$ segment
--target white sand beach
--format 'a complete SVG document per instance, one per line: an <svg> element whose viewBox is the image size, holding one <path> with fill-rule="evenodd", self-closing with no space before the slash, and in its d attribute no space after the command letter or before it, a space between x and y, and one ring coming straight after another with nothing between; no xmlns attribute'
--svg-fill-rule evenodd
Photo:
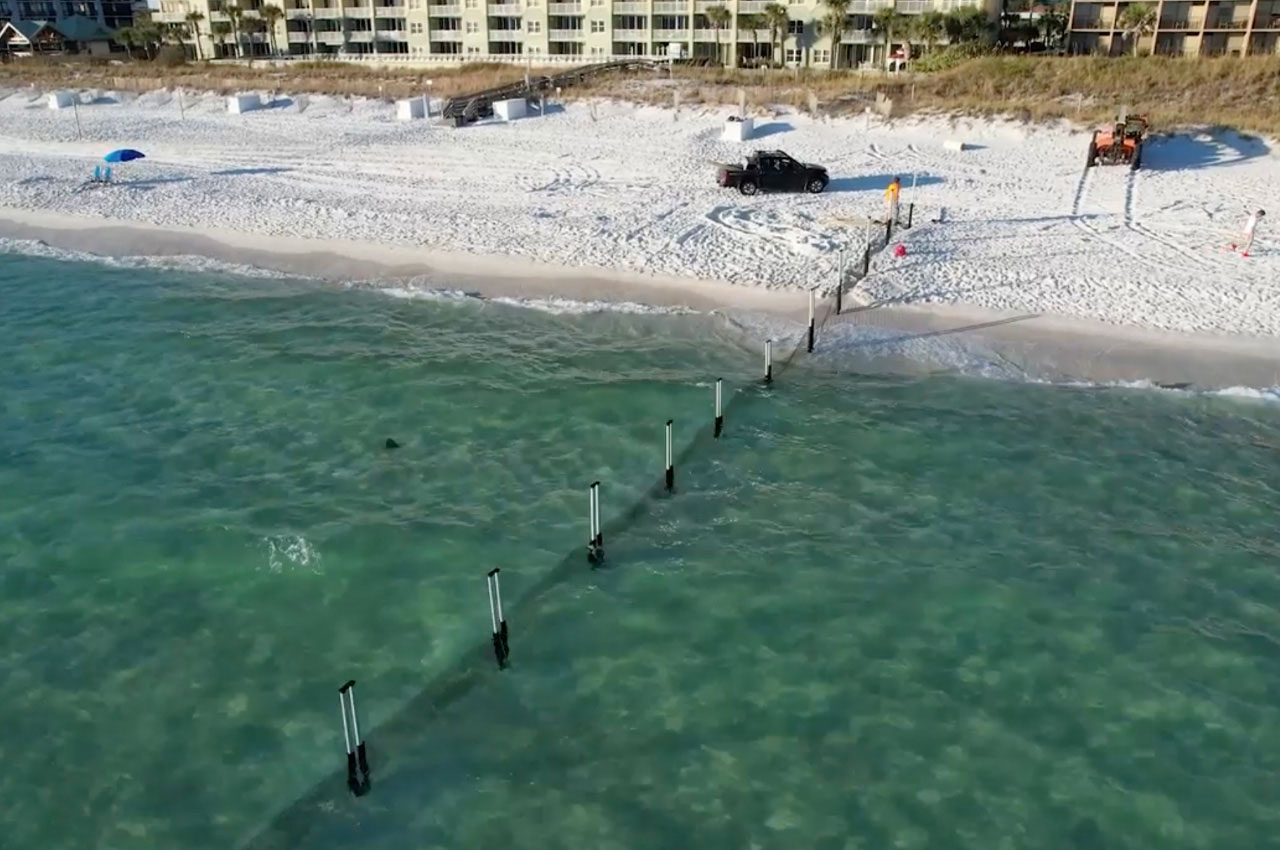
<svg viewBox="0 0 1280 850"><path fill-rule="evenodd" d="M1149 144L1142 169L1082 168L1088 136L1081 128L965 118L816 119L789 113L757 118L759 137L743 144L720 139L725 110L671 110L617 103L569 104L542 117L457 128L426 122L397 123L393 103L281 95L271 109L229 116L221 96L185 94L181 114L175 94L92 92L77 112L51 110L38 90L0 91L0 236L42 239L60 247L111 255L188 254L339 279L412 278L421 287L473 287L495 296L543 295L712 308L734 307L795 317L805 310L798 288L833 286L840 248L861 252L867 218L882 216L884 185L901 174L917 225L896 235L908 254L879 253L851 300L877 306L875 324L934 332L939 322L989 325L983 334L1026 347L1069 336L1093 338L1092 352L1143 349L1148 355L1089 367L1110 377L1184 381L1185 368L1165 376L1153 351L1204 351L1221 359L1213 383L1274 385L1280 342L1280 241L1265 225L1250 259L1223 249L1251 209L1280 196L1280 161L1271 142L1224 131L1159 136ZM714 185L714 162L739 160L756 148L777 148L830 168L833 183L823 195L771 194L748 198ZM104 153L124 145L143 150L147 159L117 167L110 187L85 183ZM964 140L965 152L946 150L945 140Z"/></svg>

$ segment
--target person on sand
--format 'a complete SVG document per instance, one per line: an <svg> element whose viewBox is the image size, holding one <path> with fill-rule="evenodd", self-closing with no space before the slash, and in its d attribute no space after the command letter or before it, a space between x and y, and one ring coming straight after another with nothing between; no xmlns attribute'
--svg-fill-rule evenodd
<svg viewBox="0 0 1280 850"><path fill-rule="evenodd" d="M901 185L900 177L895 176L885 190L885 197L887 208L888 218L887 220L896 224L898 216L898 210Z"/></svg>
<svg viewBox="0 0 1280 850"><path fill-rule="evenodd" d="M1243 229L1243 238L1240 243L1234 243L1230 246L1232 250L1239 250L1242 256L1249 257L1249 253L1255 237L1257 227L1263 217L1265 217L1265 211L1260 209L1249 215Z"/></svg>

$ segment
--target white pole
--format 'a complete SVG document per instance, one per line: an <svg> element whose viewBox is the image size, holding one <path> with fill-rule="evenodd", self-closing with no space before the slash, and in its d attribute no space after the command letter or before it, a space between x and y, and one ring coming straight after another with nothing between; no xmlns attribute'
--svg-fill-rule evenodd
<svg viewBox="0 0 1280 850"><path fill-rule="evenodd" d="M715 416L719 419L722 415L722 379L717 379L715 385Z"/></svg>
<svg viewBox="0 0 1280 850"><path fill-rule="evenodd" d="M354 735L357 746L361 744L361 738L358 726L358 721L354 696L354 685L348 689L348 695L351 707L351 717Z"/></svg>
<svg viewBox="0 0 1280 850"><path fill-rule="evenodd" d="M183 102L182 90L179 86L177 89L177 98L180 111L180 116L181 120L185 121L185 110Z"/></svg>
<svg viewBox="0 0 1280 850"><path fill-rule="evenodd" d="M596 537L596 485L592 484L589 488L589 545L593 545Z"/></svg>
<svg viewBox="0 0 1280 850"><path fill-rule="evenodd" d="M79 91L75 91L75 98L73 101L73 112L77 129L77 140L82 139L82 130L78 114L78 109Z"/></svg>
<svg viewBox="0 0 1280 850"><path fill-rule="evenodd" d="M487 576L487 588L488 592L491 612L492 630L494 634L497 634L498 628L497 619L494 606L493 591L493 584L491 576Z"/></svg>
<svg viewBox="0 0 1280 850"><path fill-rule="evenodd" d="M815 316L815 290L811 287L809 291L808 312L808 319L810 327L814 324Z"/></svg>
<svg viewBox="0 0 1280 850"><path fill-rule="evenodd" d="M500 624L504 619L501 606L500 586L498 576L495 572L493 579L493 584L496 598L497 610L497 619Z"/></svg>
<svg viewBox="0 0 1280 850"><path fill-rule="evenodd" d="M348 728L345 692L340 691L340 705L342 716L342 720L344 732L344 738L346 745L346 752L350 755L352 751L350 736Z"/></svg>
<svg viewBox="0 0 1280 850"><path fill-rule="evenodd" d="M766 383L771 382L772 378L772 340L770 339L765 341L765 379Z"/></svg>
<svg viewBox="0 0 1280 850"><path fill-rule="evenodd" d="M594 509L593 513L594 529L594 542L599 543L602 536L601 525L600 502L600 484L598 481L593 484L594 500Z"/></svg>
<svg viewBox="0 0 1280 850"><path fill-rule="evenodd" d="M665 457L666 467L669 471L673 464L672 431L673 421L669 419L666 425L666 448Z"/></svg>

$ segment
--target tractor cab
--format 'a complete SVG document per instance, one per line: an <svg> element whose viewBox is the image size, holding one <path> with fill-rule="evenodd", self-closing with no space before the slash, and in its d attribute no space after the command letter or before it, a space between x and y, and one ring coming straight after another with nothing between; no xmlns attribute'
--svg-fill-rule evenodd
<svg viewBox="0 0 1280 850"><path fill-rule="evenodd" d="M1126 164L1135 170L1140 166L1142 146L1145 141L1148 129L1147 119L1143 116L1129 116L1126 109L1122 108L1117 119L1113 124L1096 129L1093 133L1087 155L1086 168L1099 164L1107 165Z"/></svg>

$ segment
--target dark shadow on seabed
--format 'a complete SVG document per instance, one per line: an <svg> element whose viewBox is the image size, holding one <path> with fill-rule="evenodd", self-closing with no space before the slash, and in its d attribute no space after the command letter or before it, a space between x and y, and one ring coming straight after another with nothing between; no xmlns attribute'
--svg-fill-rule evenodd
<svg viewBox="0 0 1280 850"><path fill-rule="evenodd" d="M290 850L312 846L311 834L377 815L380 786L384 788L397 777L395 753L413 746L446 709L482 685L494 683L503 673L496 669L487 633L386 722L366 733L372 788L368 795L355 799L345 790L346 773L340 738L335 738L334 769L311 789L274 816L269 823L243 845L242 850ZM582 542L525 594L517 604L505 606L515 648L513 666L520 662L521 623L537 622L539 603L575 575L583 575L592 569L586 561L585 523ZM598 569L625 568L626 543L618 551L617 540L649 514L656 502L670 497L661 478L636 503L602 527L606 562ZM673 461L678 471L694 456L716 443L713 422L707 421ZM764 397L764 388L757 384L745 386L729 399L722 412L729 423L748 401ZM774 362L774 384L807 346L803 335L792 351ZM822 329L835 314L832 299L823 300L815 325ZM429 791L419 801L423 807L431 805ZM415 781L430 782L430 776L414 776ZM677 478L676 495L682 489Z"/></svg>

